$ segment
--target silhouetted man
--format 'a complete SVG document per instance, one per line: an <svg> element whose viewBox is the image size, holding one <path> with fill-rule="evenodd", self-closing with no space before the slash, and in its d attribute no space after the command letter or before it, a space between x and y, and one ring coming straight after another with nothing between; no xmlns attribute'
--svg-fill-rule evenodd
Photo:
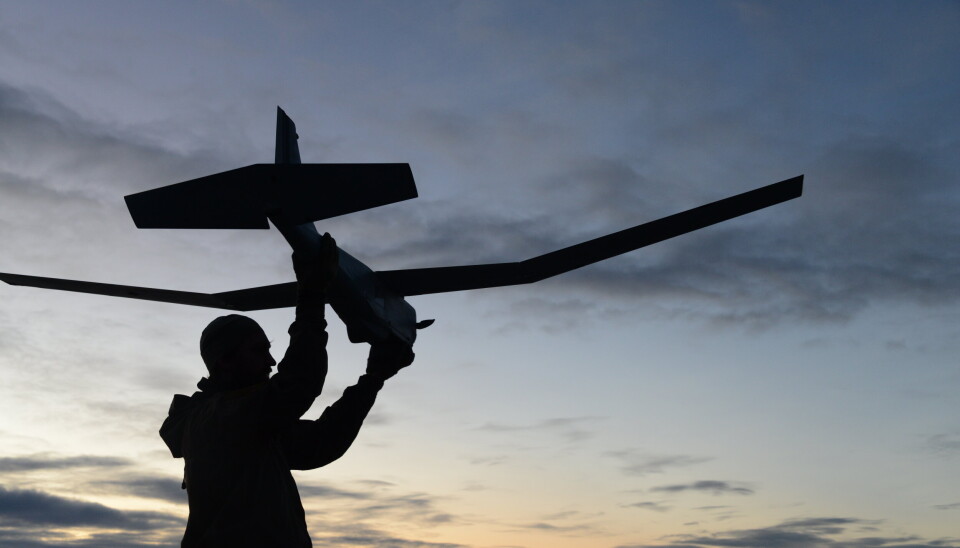
<svg viewBox="0 0 960 548"><path fill-rule="evenodd" d="M276 363L269 352L270 344L259 324L249 318L235 314L216 318L204 329L200 343L201 354L210 374L198 383L199 391L190 396L176 395L159 433L175 457L185 459L184 486L187 490L190 514L181 547L260 547L297 548L311 546L301 502L291 471L319 468L341 457L352 444L384 381L413 361L412 348L402 343L371 345L366 373L315 421L299 420L321 391L327 371L325 293L337 271L337 252L334 240L325 233L318 257L302 257L295 253L293 261L298 283L297 317L289 329L290 344L273 377L270 370Z"/></svg>

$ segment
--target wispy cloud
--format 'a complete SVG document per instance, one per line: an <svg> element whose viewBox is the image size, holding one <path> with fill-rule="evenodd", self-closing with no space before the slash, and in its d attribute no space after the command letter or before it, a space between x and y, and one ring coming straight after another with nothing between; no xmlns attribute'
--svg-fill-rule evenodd
<svg viewBox="0 0 960 548"><path fill-rule="evenodd" d="M880 536L858 537L854 536L857 531L872 530L880 521L843 517L821 517L789 520L769 527L720 532L708 535L671 535L672 540L664 544L623 545L617 548L701 548L724 547L751 548L860 548L876 547L895 548L951 548L960 546L960 539L926 539L916 536L898 536L886 537Z"/></svg>
<svg viewBox="0 0 960 548"><path fill-rule="evenodd" d="M135 256L138 242L142 245L145 235L133 229L123 201L124 195L232 167L224 156L207 149L182 153L163 140L150 137L126 127L119 127L84 117L40 90L28 90L0 81L0 193L4 198L0 206L0 221L17 230L16 237L5 242L5 270L42 275L63 275L109 282L134 283L123 278L137 270L137 261L110 260L110 250L125 249ZM204 247L200 237L185 241L163 237L151 245L153 252L184 268L190 264L189 257ZM51 219L77 219L68 226L51 223ZM209 260L210 269L218 269L219 261ZM210 248L211 260L221 254L214 248ZM159 266L160 278L167 269ZM122 225L130 230L117 230Z"/></svg>
<svg viewBox="0 0 960 548"><path fill-rule="evenodd" d="M389 482L366 481L352 483L349 489L329 484L305 483L299 487L312 529L354 537L397 536L383 531L383 523L403 523L427 529L460 521L462 518L442 508L448 498L421 492L398 492ZM333 501L334 509L324 501Z"/></svg>
<svg viewBox="0 0 960 548"><path fill-rule="evenodd" d="M434 513L424 516L413 516L405 509L402 517L381 510L371 514L367 513L365 508L355 506L336 510L336 517L332 516L329 506L325 511L314 513L308 511L308 521L314 546L377 547L383 546L403 548L451 548L465 546L457 543L435 542L429 540L414 538L409 534L400 534L390 531L391 523L400 522L426 529L447 523L451 516L440 513Z"/></svg>
<svg viewBox="0 0 960 548"><path fill-rule="evenodd" d="M960 455L960 433L953 432L949 433L945 433L932 436L928 439L926 444L927 448L937 454L947 456Z"/></svg>
<svg viewBox="0 0 960 548"><path fill-rule="evenodd" d="M96 531L80 535L72 535L68 533L48 530L40 528L36 529L18 527L14 529L0 527L0 548L138 548L146 546L154 546L168 548L179 545L179 534L166 535L159 533L115 531L105 532Z"/></svg>
<svg viewBox="0 0 960 548"><path fill-rule="evenodd" d="M498 466L510 460L510 456L506 455L494 455L490 456L485 456L473 457L468 460L470 464L482 466Z"/></svg>
<svg viewBox="0 0 960 548"><path fill-rule="evenodd" d="M635 299L669 299L665 309L722 322L770 325L789 317L809 321L847 320L873 302L893 299L928 305L944 304L960 293L960 254L951 243L959 236L952 215L956 192L949 183L957 166L933 134L906 142L851 129L848 134L826 141L809 155L807 195L764 216L707 229L656 248L566 275L539 289L524 305L536 311L552 306L550 330L568 329L582 319L580 307L570 305L569 292ZM633 158L584 156L571 160L562 154L548 165L562 166L563 172L541 176L552 194L577 197L565 205L588 210L589 226L570 222L567 212L543 211L503 214L497 208L438 203L429 208L387 208L373 216L349 216L329 223L357 235L357 241L347 243L374 264L428 266L521 260L612 231L726 195L720 190L691 201L689 194L640 172ZM0 159L0 187L10 204L2 218L9 223L21 212L52 211L65 218L78 207L103 209L108 200L111 214L123 215L120 195L227 167L226 158L205 152L187 156L137 135L85 120L57 102L6 84L0 84L1 150L8 151ZM477 125L460 114L436 115L425 116L427 128L445 142ZM48 160L42 173L16 159L36 155L35 145ZM717 134L731 134L750 117L727 116ZM109 174L97 162L104 157L111 158ZM69 238L91 240L82 229ZM530 182L530 195L538 195L537 181ZM738 107L749 113L754 104L746 102Z"/></svg>
<svg viewBox="0 0 960 548"><path fill-rule="evenodd" d="M187 504L187 493L182 487L182 479L178 478L146 476L132 476L122 479L93 481L88 484L90 489L100 492L129 495L149 499L158 499L180 504Z"/></svg>
<svg viewBox="0 0 960 548"><path fill-rule="evenodd" d="M147 499L156 499L183 504L187 502L186 493L181 487L181 479L167 476L147 475L135 472L136 462L130 459L110 456L83 455L67 456L48 453L37 453L28 455L5 457L0 457L0 473L10 479L18 479L29 473L48 471L68 471L72 480L81 481L84 492L95 494L129 495ZM41 492L28 491L21 494L26 501L39 504ZM101 479L105 475L111 479ZM29 493L36 495L32 499Z"/></svg>
<svg viewBox="0 0 960 548"><path fill-rule="evenodd" d="M580 511L574 510L569 510L543 515L541 518L542 521L552 521L574 519L581 519L591 517L597 517L598 514L586 514Z"/></svg>
<svg viewBox="0 0 960 548"><path fill-rule="evenodd" d="M960 253L954 251L958 230L952 220L952 205L957 199L949 173L954 169L931 142L899 142L854 134L823 145L809 165L805 197L750 218L710 228L613 261L600 263L538 286L531 304L546 299L562 304L574 288L578 295L594 294L621 299L670 299L664 306L719 322L772 325L787 318L813 322L846 321L871 303L893 300L931 306L945 303L941 296L959 294ZM364 243L374 262L416 261L419 266L515 261L566 246L635 224L726 196L717 191L698 200L672 200L666 186L661 197L637 174L631 186L624 184L626 167L597 169L590 158L583 169L591 174L591 183L577 186L580 202L608 204L605 208L590 209L592 222L589 231L570 222L558 223L554 215L538 212L509 216L482 209L471 210L439 203L417 218L395 209L390 227L403 226L404 242L396 242L396 234ZM558 309L556 313L575 321L579 311ZM355 228L370 221L342 221ZM364 232L377 233L376 227L367 225ZM564 327L555 314L556 328ZM776 181L755 181L755 186Z"/></svg>
<svg viewBox="0 0 960 548"><path fill-rule="evenodd" d="M873 302L906 301L923 305L942 304L941 296L956 294L960 257L951 244L959 235L952 216L957 197L954 184L957 160L946 151L943 132L931 132L908 139L881 137L862 124L852 120L834 135L808 144L801 162L779 151L783 165L800 165L808 175L805 197L748 218L712 228L551 281L539 295L558 300L575 288L578 292L632 299L667 297L679 311L682 304L694 304L693 313L718 321L760 324L789 318L815 322L847 320ZM417 227L411 226L402 249L421 251L410 256L439 264L518 260L725 196L720 186L739 191L777 180L753 178L747 168L766 135L784 132L755 117L756 104L748 97L722 113L700 112L704 107L692 97L673 97L672 109L683 110L678 103L699 112L680 135L658 126L645 135L655 140L673 137L681 151L689 148L690 139L710 133L734 149L742 169L722 171L722 178L744 186L713 184L708 180L689 183L689 188L712 188L697 198L651 173L655 159L640 161L628 156L557 158L544 164L558 166L558 173L543 176L541 201L553 194L571 198L551 212L539 206L522 215L497 215L490 208L441 213L429 212ZM929 114L943 107L919 107ZM582 223L572 212L581 207ZM799 174L781 171L780 178ZM696 99L712 104L698 93ZM456 128L465 125L460 116Z"/></svg>
<svg viewBox="0 0 960 548"><path fill-rule="evenodd" d="M500 325L496 332L500 334L515 333L529 330L532 324L545 333L558 333L570 331L586 324L597 309L597 304L581 299L550 299L539 297L526 297L510 302L509 306L510 312L505 316L511 319ZM486 313L485 315L495 321L503 322L504 314L500 311Z"/></svg>
<svg viewBox="0 0 960 548"><path fill-rule="evenodd" d="M593 432L582 427L581 425L603 420L603 417L585 416L583 417L561 417L546 419L531 425L510 425L499 423L487 423L476 428L476 430L494 432L538 431L554 433L562 437L569 442L578 442L593 436Z"/></svg>
<svg viewBox="0 0 960 548"><path fill-rule="evenodd" d="M589 527L580 525L571 525L569 526L557 525L545 522L534 522L530 523L518 524L515 527L526 529L555 532L562 532L566 533L577 532L583 532L589 530Z"/></svg>
<svg viewBox="0 0 960 548"><path fill-rule="evenodd" d="M129 466L133 463L130 459L106 456L90 456L86 455L65 457L46 453L40 453L15 457L0 457L0 473L75 468L112 468Z"/></svg>
<svg viewBox="0 0 960 548"><path fill-rule="evenodd" d="M528 532L537 532L566 537L588 537L595 538L603 535L604 531L599 525L590 520L577 520L565 519L563 524L549 521L537 521L529 522L504 524L517 531Z"/></svg>
<svg viewBox="0 0 960 548"><path fill-rule="evenodd" d="M687 455L662 455L652 454L633 449L626 449L606 452L605 456L616 458L623 463L622 470L625 474L635 476L643 476L662 473L669 468L687 467L710 461L710 457L698 457Z"/></svg>
<svg viewBox="0 0 960 548"><path fill-rule="evenodd" d="M386 534L378 535L346 535L321 537L313 539L313 545L319 547L345 547L368 548L382 547L401 548L463 548L467 545L406 539L405 538L390 536Z"/></svg>
<svg viewBox="0 0 960 548"><path fill-rule="evenodd" d="M670 507L665 505L661 502L645 501L637 502L622 505L625 507L632 508L636 508L655 511L658 512L665 512L670 510Z"/></svg>
<svg viewBox="0 0 960 548"><path fill-rule="evenodd" d="M28 525L86 527L104 527L128 530L152 530L185 524L180 517L158 512L122 511L96 503L62 497L34 490L8 489L0 486L0 523L7 525L23 524Z"/></svg>
<svg viewBox="0 0 960 548"><path fill-rule="evenodd" d="M441 497L422 493L413 493L404 495L383 497L378 499L371 504L366 504L359 508L358 512L367 517L387 515L403 520L434 524L446 523L454 520L454 515L437 510L436 506Z"/></svg>
<svg viewBox="0 0 960 548"><path fill-rule="evenodd" d="M692 491L697 492L706 492L714 495L729 494L750 495L754 494L754 490L741 486L737 486L725 481L709 480L702 480L687 484L678 484L661 486L650 488L654 492L677 493Z"/></svg>
<svg viewBox="0 0 960 548"><path fill-rule="evenodd" d="M352 499L363 500L369 500L376 497L376 493L341 489L328 485L312 483L308 484L299 483L298 487L301 498L311 497Z"/></svg>

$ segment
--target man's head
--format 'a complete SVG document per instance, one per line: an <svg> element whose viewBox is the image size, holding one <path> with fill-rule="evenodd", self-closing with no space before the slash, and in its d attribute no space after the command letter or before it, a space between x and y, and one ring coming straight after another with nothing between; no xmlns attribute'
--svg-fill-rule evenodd
<svg viewBox="0 0 960 548"><path fill-rule="evenodd" d="M261 327L253 319L240 315L233 314L216 318L203 330L200 341L200 352L211 378L228 385L237 387L255 384L268 379L272 368L276 363L269 351L270 343Z"/></svg>

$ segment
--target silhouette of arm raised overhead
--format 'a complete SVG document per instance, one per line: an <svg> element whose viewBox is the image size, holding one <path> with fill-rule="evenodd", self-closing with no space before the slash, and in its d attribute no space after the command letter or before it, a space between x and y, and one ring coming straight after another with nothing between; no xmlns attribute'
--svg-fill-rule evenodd
<svg viewBox="0 0 960 548"><path fill-rule="evenodd" d="M413 269L376 272L380 281L401 295L409 296L532 283L730 219L798 197L802 194L803 175L792 178L598 238L519 262Z"/></svg>

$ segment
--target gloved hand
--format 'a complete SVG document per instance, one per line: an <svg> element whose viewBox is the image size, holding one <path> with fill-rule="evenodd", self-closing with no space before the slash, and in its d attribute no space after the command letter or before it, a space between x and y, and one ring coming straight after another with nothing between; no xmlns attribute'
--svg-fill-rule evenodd
<svg viewBox="0 0 960 548"><path fill-rule="evenodd" d="M367 365L366 372L383 380L388 379L393 376L401 369L409 365L414 361L415 355L410 345L398 340L392 340L388 342L372 343L370 350Z"/></svg>
<svg viewBox="0 0 960 548"><path fill-rule="evenodd" d="M338 272L338 252L335 240L327 232L321 237L319 250L316 255L308 255L298 251L293 252L293 266L296 276L300 292L308 294L323 294L328 288Z"/></svg>

